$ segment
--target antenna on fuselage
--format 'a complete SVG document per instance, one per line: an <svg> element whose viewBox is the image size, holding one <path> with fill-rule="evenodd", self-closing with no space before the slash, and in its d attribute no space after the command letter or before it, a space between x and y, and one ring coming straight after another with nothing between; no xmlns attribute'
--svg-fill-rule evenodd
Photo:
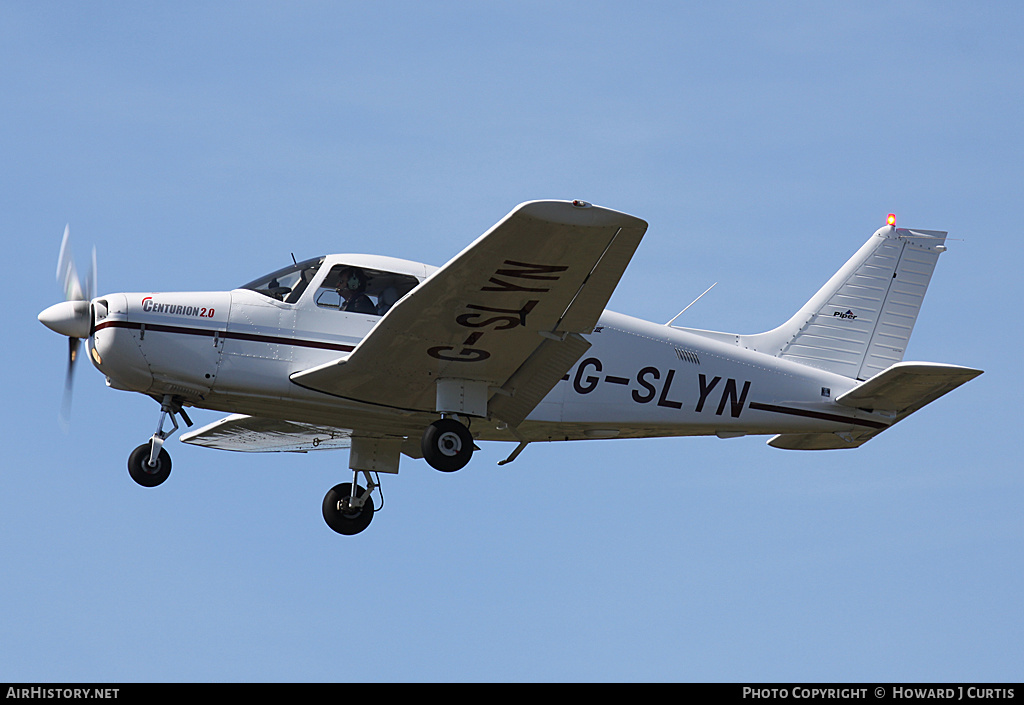
<svg viewBox="0 0 1024 705"><path fill-rule="evenodd" d="M293 264L297 264L297 261L293 252L291 253L290 253L293 260Z"/></svg>
<svg viewBox="0 0 1024 705"><path fill-rule="evenodd" d="M718 282L716 282L713 284L681 311L667 323L664 325L670 326L687 310L691 307L713 288L717 285Z"/></svg>

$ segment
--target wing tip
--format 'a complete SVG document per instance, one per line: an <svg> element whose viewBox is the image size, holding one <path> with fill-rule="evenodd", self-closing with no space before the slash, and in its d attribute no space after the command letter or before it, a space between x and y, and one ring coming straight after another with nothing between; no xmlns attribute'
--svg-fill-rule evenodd
<svg viewBox="0 0 1024 705"><path fill-rule="evenodd" d="M575 200L535 200L523 202L514 208L510 215L519 214L549 222L588 227L640 227L647 228L647 222L635 216L617 210L595 205L589 202L577 199Z"/></svg>

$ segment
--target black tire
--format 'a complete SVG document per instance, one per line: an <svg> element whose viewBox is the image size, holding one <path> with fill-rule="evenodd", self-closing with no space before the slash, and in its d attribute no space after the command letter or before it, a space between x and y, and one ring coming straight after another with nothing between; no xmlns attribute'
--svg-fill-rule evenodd
<svg viewBox="0 0 1024 705"><path fill-rule="evenodd" d="M323 517L328 526L337 533L345 535L355 535L367 528L373 518L374 506L371 496L366 496L363 506L356 511L346 510L347 503L351 496L351 483L343 483L335 486L325 494L322 507ZM363 487L357 485L357 497L362 498L366 491ZM339 502L343 504L339 510Z"/></svg>
<svg viewBox="0 0 1024 705"><path fill-rule="evenodd" d="M148 463L151 450L151 443L146 443L137 447L130 455L128 461L128 471L133 480L140 485L146 487L154 487L163 483L168 477L171 471L171 458L165 449L161 448L157 458L156 467L150 467Z"/></svg>
<svg viewBox="0 0 1024 705"><path fill-rule="evenodd" d="M474 445L472 436L467 428L462 423L450 418L443 418L431 424L425 431L421 440L421 449L426 460L433 468L445 472L454 472L466 466L472 457Z"/></svg>

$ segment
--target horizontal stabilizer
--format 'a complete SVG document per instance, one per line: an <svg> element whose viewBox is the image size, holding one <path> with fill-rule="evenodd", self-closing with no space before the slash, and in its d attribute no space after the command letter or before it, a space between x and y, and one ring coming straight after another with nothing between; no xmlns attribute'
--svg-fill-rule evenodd
<svg viewBox="0 0 1024 705"><path fill-rule="evenodd" d="M857 438L847 433L840 434L832 433L784 434L777 435L768 441L768 445L779 449L796 450L825 450L854 448L858 447L874 436L878 431L870 431Z"/></svg>
<svg viewBox="0 0 1024 705"><path fill-rule="evenodd" d="M959 366L935 363L907 362L895 364L837 398L836 402L843 406L878 412L891 416L893 424L963 384L982 374L981 370ZM775 435L767 444L776 448L794 450L821 450L855 448L865 443L892 425L879 428L831 433L791 434Z"/></svg>
<svg viewBox="0 0 1024 705"><path fill-rule="evenodd" d="M908 362L895 364L836 399L836 403L854 408L894 411L899 418L910 414L981 374L981 370L961 366L933 363Z"/></svg>

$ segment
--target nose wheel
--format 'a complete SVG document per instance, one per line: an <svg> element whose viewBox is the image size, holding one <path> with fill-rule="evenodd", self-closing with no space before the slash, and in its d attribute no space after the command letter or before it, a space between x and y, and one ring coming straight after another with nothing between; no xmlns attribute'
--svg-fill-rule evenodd
<svg viewBox="0 0 1024 705"><path fill-rule="evenodd" d="M443 472L454 472L464 467L471 459L474 449L473 439L467 427L453 418L446 417L432 423L425 431L421 440L421 448L424 457L431 466Z"/></svg>
<svg viewBox="0 0 1024 705"><path fill-rule="evenodd" d="M167 451L161 448L156 458L156 462L151 465L150 460L152 448L151 443L144 443L136 448L130 455L128 461L128 470L131 477L138 484L145 487L154 487L163 483L168 477L171 471L171 459Z"/></svg>

